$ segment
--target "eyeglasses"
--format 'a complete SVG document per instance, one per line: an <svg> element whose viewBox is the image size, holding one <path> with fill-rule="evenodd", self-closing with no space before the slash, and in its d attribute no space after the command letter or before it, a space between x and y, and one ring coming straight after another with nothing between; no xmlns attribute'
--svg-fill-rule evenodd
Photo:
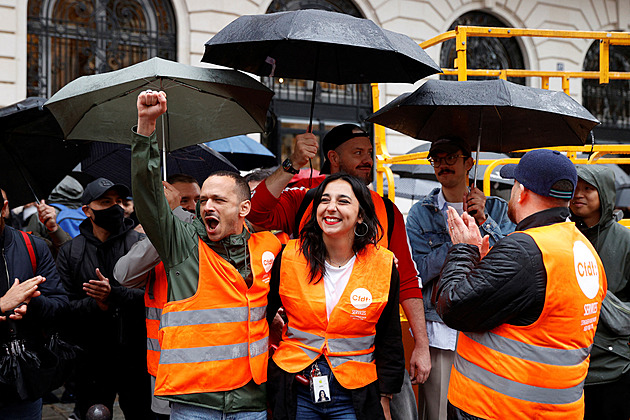
<svg viewBox="0 0 630 420"><path fill-rule="evenodd" d="M432 158L434 157L428 158L428 160L433 167L440 167L441 165L445 163L446 165L450 166L456 163L458 158L464 158L467 156L459 155L452 155L441 158Z"/></svg>

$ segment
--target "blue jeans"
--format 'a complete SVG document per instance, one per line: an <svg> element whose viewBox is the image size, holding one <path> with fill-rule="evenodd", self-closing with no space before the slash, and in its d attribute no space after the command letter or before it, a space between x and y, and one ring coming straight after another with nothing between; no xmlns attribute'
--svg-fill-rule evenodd
<svg viewBox="0 0 630 420"><path fill-rule="evenodd" d="M172 403L170 419L173 420L267 420L267 411L255 412L222 413L222 411L188 404L176 403Z"/></svg>
<svg viewBox="0 0 630 420"><path fill-rule="evenodd" d="M24 420L41 420L42 416L42 398L34 401L24 401L1 408L0 409L0 420L13 420L17 419Z"/></svg>
<svg viewBox="0 0 630 420"><path fill-rule="evenodd" d="M303 420L356 420L356 416L351 396L351 392L340 385L333 376L330 368L325 358L322 357L317 361L320 372L324 375L328 376L329 381L331 402L321 403L314 404L309 387L301 385L297 385L297 406L296 419Z"/></svg>

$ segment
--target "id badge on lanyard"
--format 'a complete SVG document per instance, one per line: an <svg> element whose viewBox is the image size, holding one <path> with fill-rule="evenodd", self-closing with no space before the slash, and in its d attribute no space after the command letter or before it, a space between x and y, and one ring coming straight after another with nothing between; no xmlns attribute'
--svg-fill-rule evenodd
<svg viewBox="0 0 630 420"><path fill-rule="evenodd" d="M323 403L331 401L330 389L327 375L322 375L316 363L314 363L310 375L310 385L312 398L314 403Z"/></svg>

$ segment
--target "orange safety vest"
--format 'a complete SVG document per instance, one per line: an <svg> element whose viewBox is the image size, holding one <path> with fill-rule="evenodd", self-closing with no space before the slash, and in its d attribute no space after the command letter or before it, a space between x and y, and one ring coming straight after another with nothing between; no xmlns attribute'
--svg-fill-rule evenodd
<svg viewBox="0 0 630 420"><path fill-rule="evenodd" d="M165 268L161 261L152 271L145 289L144 299L147 336L147 369L150 375L157 376L157 372L159 360L160 352L159 332L162 310L168 299L168 285Z"/></svg>
<svg viewBox="0 0 630 420"><path fill-rule="evenodd" d="M267 380L268 328L266 317L267 298L271 270L275 257L281 251L281 244L271 232L252 233L247 245L253 281L249 288L237 269L199 239L199 281L196 294L189 298L166 303L163 310L160 334L161 351L155 388L155 395L165 396L233 390L243 386L253 379L257 385Z"/></svg>
<svg viewBox="0 0 630 420"><path fill-rule="evenodd" d="M384 231L380 232L381 236L378 245L388 249L389 219L387 209L383 198L377 192L370 190L370 191L375 208L375 213ZM304 212L300 220L298 232L294 232L294 237L298 237L303 227L309 220L311 216L313 203L312 199Z"/></svg>
<svg viewBox="0 0 630 420"><path fill-rule="evenodd" d="M338 382L346 389L356 389L367 385L377 380L377 375L374 354L374 345L377 322L387 303L394 255L383 247L369 246L357 256L349 281L340 299L327 320L324 280L308 283L309 273L308 263L299 250L299 240L291 240L286 246L282 254L281 273L279 291L288 321L283 330L282 341L272 357L277 365L287 372L298 373L311 364L321 355L325 356Z"/></svg>
<svg viewBox="0 0 630 420"><path fill-rule="evenodd" d="M521 232L531 236L541 251L547 275L545 304L539 319L528 326L501 325L488 332L460 332L454 364L451 371L448 398L453 405L469 414L486 419L582 419L584 414L583 385L588 369L589 358L602 302L607 288L604 269L596 252L589 241L569 222L534 228Z"/></svg>

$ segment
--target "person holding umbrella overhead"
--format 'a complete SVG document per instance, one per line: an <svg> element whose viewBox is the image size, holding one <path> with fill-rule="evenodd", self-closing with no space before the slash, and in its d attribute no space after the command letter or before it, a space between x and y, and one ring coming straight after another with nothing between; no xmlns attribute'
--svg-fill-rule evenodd
<svg viewBox="0 0 630 420"><path fill-rule="evenodd" d="M269 329L265 318L271 266L282 245L271 232L252 233L253 229L245 220L250 208L250 190L244 179L237 173L221 171L210 175L202 185L196 220L191 223L183 222L174 216L165 198L159 171L159 154L155 131L156 119L167 110L166 93L145 90L137 97L138 121L136 132L132 136L132 180L137 215L166 269L168 285L168 300L162 312L160 333L161 349L154 394L171 402L171 419L219 419L228 416L236 419L261 420L267 418L266 389Z"/></svg>
<svg viewBox="0 0 630 420"><path fill-rule="evenodd" d="M517 224L516 232L500 240L490 250L487 236L482 238L474 219L466 213L460 217L455 209L448 208L448 225L453 245L442 269L437 287L437 311L447 325L460 331L454 364L451 372L448 396L450 419L582 419L584 415L583 387L589 363L589 357L607 285L603 265L593 246L567 218L569 213L568 205L577 184L577 174L573 163L557 150L537 149L525 154L517 165L505 165L500 172L502 177L515 179L508 210L509 218Z"/></svg>
<svg viewBox="0 0 630 420"><path fill-rule="evenodd" d="M248 218L251 222L268 229L279 229L296 236L310 215L314 189L307 193L306 189L284 189L300 167L308 164L308 159L317 156L318 144L316 137L310 132L296 136L294 153L268 178L255 188L252 200L252 209ZM423 383L427 378L431 368L422 300L422 293L419 286L418 273L410 253L403 217L395 204L371 190L371 194L383 232L379 244L386 247L394 253L398 261L398 270L400 274L400 300L411 327L415 340L415 346L410 359L410 374L412 383ZM334 128L323 138L322 145L326 159L321 172L333 174L343 172L358 177L367 185L372 182L373 160L373 146L368 134L358 126L351 124L344 124ZM392 399L392 415L395 418L405 419L417 416L416 400L409 380L405 374L405 382L401 393L386 396Z"/></svg>
<svg viewBox="0 0 630 420"><path fill-rule="evenodd" d="M468 188L469 172L474 163L468 144L460 138L453 136L447 136L431 144L428 157L433 167L435 175L441 186L419 200L410 210L407 219L407 231L414 260L420 272L425 296L432 296L437 291L436 286L440 271L449 250L452 246L446 225L447 207L453 207L460 213L467 211L474 214L475 220L483 234L489 234L491 246L507 234L514 230L514 225L507 216L507 202L497 197L486 197L477 187ZM450 372L455 353L458 332L446 326L437 313L432 299L424 299L425 315L430 348L432 370L427 381L420 388L421 409L425 414L424 418L446 420L447 416L447 395Z"/></svg>

